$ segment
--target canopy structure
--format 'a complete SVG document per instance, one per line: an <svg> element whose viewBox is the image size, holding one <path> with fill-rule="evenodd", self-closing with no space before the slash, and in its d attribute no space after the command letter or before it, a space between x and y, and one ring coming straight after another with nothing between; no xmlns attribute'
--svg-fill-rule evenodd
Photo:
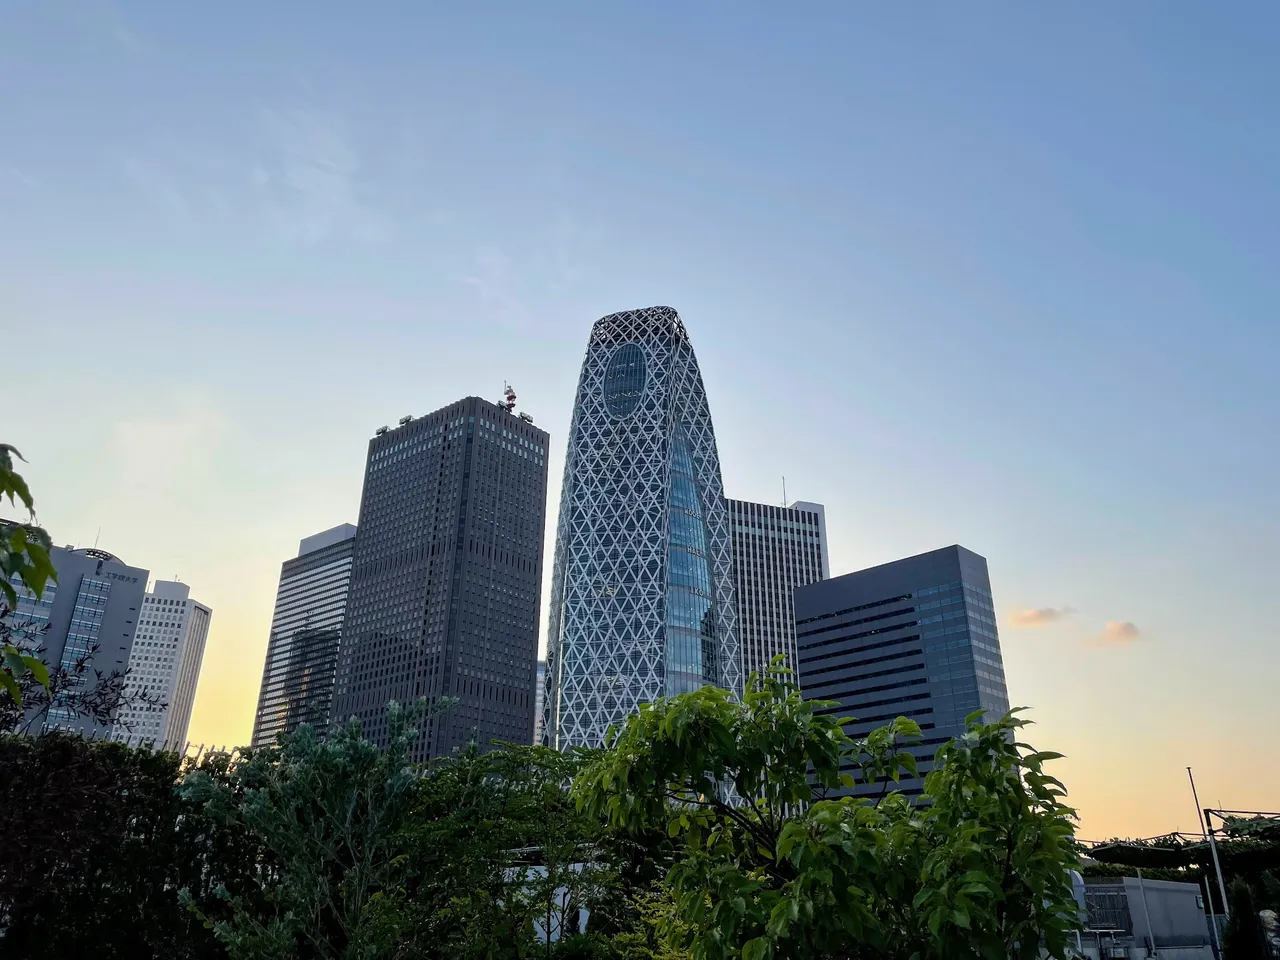
<svg viewBox="0 0 1280 960"><path fill-rule="evenodd" d="M1280 867L1280 813L1215 810L1207 809L1205 813L1224 869L1231 873L1249 873ZM1094 845L1088 849L1087 856L1095 861L1144 868L1183 868L1195 865L1213 867L1213 853L1210 842L1201 836L1176 833L1160 837L1134 840L1115 840ZM1221 826L1214 826L1215 818Z"/></svg>

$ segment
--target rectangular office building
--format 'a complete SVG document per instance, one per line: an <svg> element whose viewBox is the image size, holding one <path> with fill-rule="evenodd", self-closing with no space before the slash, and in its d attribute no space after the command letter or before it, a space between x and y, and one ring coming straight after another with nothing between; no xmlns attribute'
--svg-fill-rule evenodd
<svg viewBox="0 0 1280 960"><path fill-rule="evenodd" d="M471 396L418 419L404 417L396 429L381 428L370 441L347 608L343 625L332 721L339 724L356 715L372 741L387 744L387 703L456 701L448 710L423 724L412 752L417 760L446 754L471 741L486 749L495 739L528 744L532 739L546 498L548 434L505 406Z"/></svg>
<svg viewBox="0 0 1280 960"><path fill-rule="evenodd" d="M794 596L800 684L806 699L832 700L840 705L821 711L857 719L845 729L855 739L901 715L917 721L924 737L916 751L922 777L929 771L938 746L963 732L966 715L984 709L989 720L999 719L1009 707L986 560L961 546L952 546L799 588ZM911 796L921 793L920 780L903 780L898 789ZM879 792L859 783L855 794Z"/></svg>
<svg viewBox="0 0 1280 960"><path fill-rule="evenodd" d="M129 659L129 676L126 688L127 703L118 716L111 738L134 746L152 744L181 752L185 745L212 615L211 608L190 598L190 586L177 581L156 581L144 598Z"/></svg>
<svg viewBox="0 0 1280 960"><path fill-rule="evenodd" d="M17 607L7 615L18 643L30 649L43 648L41 657L52 672L60 668L75 676L80 663L78 692L88 692L98 681L98 675L108 678L123 675L128 667L149 573L146 569L131 567L104 549L53 547L49 555L59 579L48 583L38 601L15 575L11 580L19 597ZM27 731L59 730L97 736L109 734L110 724L100 725L95 718L69 704L64 697L41 717L30 712L24 721ZM11 522L0 519L0 536L7 533Z"/></svg>
<svg viewBox="0 0 1280 960"><path fill-rule="evenodd" d="M824 506L815 503L795 502L788 507L726 499L732 543L732 565L736 596L744 684L753 671L762 674L775 656L782 655L788 668L796 670L795 625L793 611L793 593L797 587L824 579L829 573Z"/></svg>
<svg viewBox="0 0 1280 960"><path fill-rule="evenodd" d="M327 729L333 693L341 627L345 614L357 527L344 523L301 540L297 556L282 563L251 743L256 748L274 745L279 734L291 732L305 722L321 734Z"/></svg>

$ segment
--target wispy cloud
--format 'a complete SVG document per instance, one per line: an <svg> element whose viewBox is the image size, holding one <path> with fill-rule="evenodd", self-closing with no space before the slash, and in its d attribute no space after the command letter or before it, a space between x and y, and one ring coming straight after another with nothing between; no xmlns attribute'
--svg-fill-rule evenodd
<svg viewBox="0 0 1280 960"><path fill-rule="evenodd" d="M16 167L9 165L0 165L0 187L7 185L15 185L29 190L36 189L40 186L39 180Z"/></svg>
<svg viewBox="0 0 1280 960"><path fill-rule="evenodd" d="M1048 607L1037 609L1023 609L1015 610L1007 616L1007 623L1014 628L1038 628L1061 620L1074 613L1074 609L1067 607Z"/></svg>
<svg viewBox="0 0 1280 960"><path fill-rule="evenodd" d="M286 240L312 245L335 239L375 242L388 238L391 226L364 197L361 176L361 158L341 116L318 109L298 107L289 109L263 109L260 115L261 155L251 168L251 179L275 231Z"/></svg>
<svg viewBox="0 0 1280 960"><path fill-rule="evenodd" d="M113 158L114 164L121 175L145 200L176 218L188 219L192 211L191 204L179 183L179 179L169 164L146 154L134 152L118 152Z"/></svg>
<svg viewBox="0 0 1280 960"><path fill-rule="evenodd" d="M515 323L523 322L529 310L515 291L516 281L512 258L498 245L487 245L477 252L471 273L463 277L463 282L474 289L482 302L492 307L503 321Z"/></svg>
<svg viewBox="0 0 1280 960"><path fill-rule="evenodd" d="M1099 635L1093 638L1093 642L1098 645L1111 646L1122 646L1130 644L1141 638L1141 631L1132 621L1108 621Z"/></svg>
<svg viewBox="0 0 1280 960"><path fill-rule="evenodd" d="M286 108L266 107L247 114L247 122L217 129L168 130L155 137L122 144L109 157L117 175L148 204L191 229L206 229L215 224L228 223L267 235L271 240L309 247L327 243L374 243L389 238L392 224L369 199L373 192L354 141L341 114L308 105Z"/></svg>
<svg viewBox="0 0 1280 960"><path fill-rule="evenodd" d="M105 40L129 54L135 54L143 50L144 44L141 37L124 19L112 3L105 0L81 0L61 6L63 10L61 16L101 42Z"/></svg>
<svg viewBox="0 0 1280 960"><path fill-rule="evenodd" d="M537 324L540 329L548 329L547 322L556 323L563 319L539 316L539 305L551 300L559 301L572 294L592 271L591 251L602 242L599 231L589 229L573 217L561 213L530 234L528 242L520 244L518 254L514 256L505 247L489 244L478 249L469 272L462 277L462 282L473 288L496 322L519 327Z"/></svg>
<svg viewBox="0 0 1280 960"><path fill-rule="evenodd" d="M142 43L139 36L121 22L117 21L110 28L110 35L117 44L131 52L136 52L142 48Z"/></svg>

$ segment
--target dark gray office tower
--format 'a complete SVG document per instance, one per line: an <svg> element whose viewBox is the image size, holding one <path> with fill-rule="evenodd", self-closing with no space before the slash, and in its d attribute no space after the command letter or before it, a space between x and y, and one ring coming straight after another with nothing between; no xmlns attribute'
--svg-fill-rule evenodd
<svg viewBox="0 0 1280 960"><path fill-rule="evenodd" d="M855 739L901 715L918 721L924 738L916 751L922 776L930 771L936 747L962 733L966 715L984 709L988 720L999 719L1009 707L986 560L961 546L949 547L798 588L794 594L800 682L805 699L836 700L840 706L820 711L858 718L845 729ZM921 793L920 780L902 780L899 789L910 796ZM860 783L854 794L876 792Z"/></svg>
<svg viewBox="0 0 1280 960"><path fill-rule="evenodd" d="M251 744L255 747L271 746L280 734L291 732L305 722L321 733L326 729L332 700L340 634L346 607L357 527L343 524L301 540L298 555L282 564Z"/></svg>
<svg viewBox="0 0 1280 960"><path fill-rule="evenodd" d="M20 598L16 609L9 614L11 625L46 649L41 658L51 667L72 670L78 659L88 657L89 667L82 675L86 684L95 683L96 670L105 675L128 668L137 622L149 576L148 570L131 567L106 551L93 548L53 548L49 554L59 579L49 583L38 601L16 578L10 578ZM65 707L52 706L43 720L42 729L101 734L110 729L98 726L92 718L81 717ZM9 522L0 520L0 536Z"/></svg>
<svg viewBox="0 0 1280 960"><path fill-rule="evenodd" d="M796 670L796 647L793 596L796 587L823 579L829 572L824 506L815 503L796 502L787 507L728 499L727 503L733 550L733 569L743 663L742 674L744 684L752 672L763 674L775 656L783 655L788 669Z"/></svg>
<svg viewBox="0 0 1280 960"><path fill-rule="evenodd" d="M531 418L511 412L512 403L496 404L472 396L419 419L403 418L396 429L380 429L370 442L347 608L343 627L332 723L357 715L370 739L386 744L386 704L455 698L456 705L423 725L413 753L418 760L446 754L473 739L484 749L495 739L528 744L532 739L547 477L547 433L533 426Z"/></svg>

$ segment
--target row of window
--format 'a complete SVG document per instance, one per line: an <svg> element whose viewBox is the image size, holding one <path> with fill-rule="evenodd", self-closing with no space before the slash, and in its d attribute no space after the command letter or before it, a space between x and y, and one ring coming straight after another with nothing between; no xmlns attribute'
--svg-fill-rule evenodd
<svg viewBox="0 0 1280 960"><path fill-rule="evenodd" d="M915 607L905 607L899 609L833 625L797 632L797 637L807 637L840 630L859 625L914 613ZM915 622L926 622L923 620ZM901 626L909 625L905 623Z"/></svg>
<svg viewBox="0 0 1280 960"><path fill-rule="evenodd" d="M835 673L867 666L874 663L883 663L889 660L898 660L910 657L919 657L920 649L917 645L915 649L902 650L898 653L885 654L881 657L870 657L866 659L854 660L844 663L834 663L829 666L816 669L807 669L804 673L806 686L811 678L821 676L825 673ZM912 663L910 667L897 667L871 673L859 673L853 680L862 680L866 677L885 677L893 673L900 673L914 669L924 669L924 663Z"/></svg>
<svg viewBox="0 0 1280 960"><path fill-rule="evenodd" d="M823 660L827 660L855 653L861 654L872 650L895 646L904 643L921 640L921 634L913 634L905 636L892 638L858 646L855 650L841 648L825 653L814 656L804 656L804 663L811 663ZM824 646L849 638L831 638L812 646ZM857 637L875 635L882 631L874 630L864 634L854 635Z"/></svg>
<svg viewBox="0 0 1280 960"><path fill-rule="evenodd" d="M909 593L885 599L849 607L844 609L807 618L797 621L797 627L813 622L832 618L867 609L878 607L911 599L913 595Z"/></svg>

